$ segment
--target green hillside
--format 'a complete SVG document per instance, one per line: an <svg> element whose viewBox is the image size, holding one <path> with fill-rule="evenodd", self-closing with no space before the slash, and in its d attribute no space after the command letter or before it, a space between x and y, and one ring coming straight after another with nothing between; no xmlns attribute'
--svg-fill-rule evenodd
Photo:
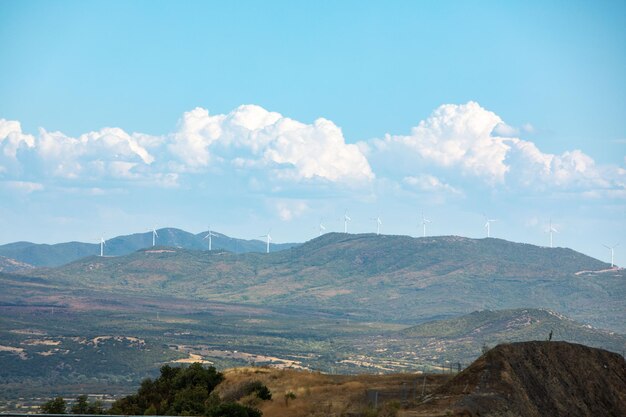
<svg viewBox="0 0 626 417"><path fill-rule="evenodd" d="M562 340L602 348L620 353L626 349L626 336L576 322L556 312L544 309L512 309L494 311L490 310L473 312L469 314L449 319L424 323L401 331L399 337L403 344L428 346L434 343L445 348L446 355L465 359L475 357L479 354L484 346L492 347L498 344L534 340L548 340L551 331L553 341Z"/></svg>
<svg viewBox="0 0 626 417"><path fill-rule="evenodd" d="M406 323L454 316L484 309L549 308L563 313L583 322L626 332L624 270L610 270L607 264L569 249L540 247L494 239L473 239L454 237L413 238L402 236L350 235L331 233L289 250L267 254L259 253L235 254L222 251L205 252L163 247L151 248L120 257L91 257L51 270L37 271L31 274L51 281L79 287L155 295L172 295L185 298L276 306L299 306L349 314L353 317L371 320L392 320Z"/></svg>
<svg viewBox="0 0 626 417"><path fill-rule="evenodd" d="M468 314L448 319L431 321L397 331L392 331L374 335L365 335L352 341L348 361L354 362L367 360L373 370L394 367L411 367L411 364L426 364L431 367L449 368L458 369L458 364L465 367L486 349L504 343L538 340L547 340L551 331L553 341L566 341L601 348L622 354L626 349L626 335L595 328L572 320L558 313L544 309L479 310Z"/></svg>
<svg viewBox="0 0 626 417"><path fill-rule="evenodd" d="M35 268L35 266L13 259L2 256L0 256L0 272L10 272L27 271L31 270Z"/></svg>
<svg viewBox="0 0 626 417"><path fill-rule="evenodd" d="M436 371L468 363L480 354L483 346L518 340L545 339L551 330L555 340L573 341L620 352L625 348L624 336L588 327L598 322L613 323L613 329L624 325L623 271L571 274L549 280L535 277L515 278L511 269L505 278L474 274L470 279L455 271L451 280L444 275L421 278L422 271L407 260L398 272L388 260L376 262L377 269L364 268L362 259L357 263L359 275L340 271L333 275L334 265L349 264L351 257L381 251L374 236L354 236L354 248L344 236L336 236L336 240L322 245L318 239L311 242L315 255L309 259L299 247L281 254L251 254L211 253L159 247L116 258L91 258L56 270L36 271L38 276L0 273L0 382L0 399L52 395L74 397L81 393L129 393L147 376L154 375L162 364L181 359L210 361L220 369L252 363L344 373ZM538 297L560 301L581 317L578 323L550 311L529 309L475 312L460 318L456 312L478 300L487 300L494 287L500 292L490 303L536 303ZM467 285L460 297L439 281ZM447 256L450 269L456 271L467 258ZM574 255L562 268L585 264L586 257ZM413 281L424 284L421 291L403 292ZM373 278L386 281L384 286L366 284ZM551 295L545 291L547 281L555 288ZM448 319L423 323L440 315ZM467 245L480 245L485 242L468 240ZM581 288L567 295L568 286ZM564 309L545 306L563 314Z"/></svg>
<svg viewBox="0 0 626 417"><path fill-rule="evenodd" d="M0 246L0 255L40 267L56 267L83 258L100 254L100 243L69 242L56 244L37 244L29 242L16 242ZM158 234L157 245L164 246L195 250L208 250L208 241L204 238L208 232L194 234L175 228L164 228L156 230ZM104 252L106 256L123 256L152 246L152 231L139 233L111 238L106 241ZM259 240L248 240L233 238L213 231L212 244L212 250L226 250L234 253L257 252L266 252L266 243ZM271 251L278 251L290 248L297 244L289 243L277 244L271 243Z"/></svg>

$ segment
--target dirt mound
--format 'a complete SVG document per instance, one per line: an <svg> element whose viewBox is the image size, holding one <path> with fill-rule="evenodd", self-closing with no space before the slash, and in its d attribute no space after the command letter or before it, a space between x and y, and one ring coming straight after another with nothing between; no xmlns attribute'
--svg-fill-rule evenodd
<svg viewBox="0 0 626 417"><path fill-rule="evenodd" d="M536 341L499 345L478 359L469 367L437 390L435 397L459 400L453 402L456 415L473 416L522 416L526 417L555 416L626 416L626 362L620 355L603 350L564 342L540 342Z"/></svg>

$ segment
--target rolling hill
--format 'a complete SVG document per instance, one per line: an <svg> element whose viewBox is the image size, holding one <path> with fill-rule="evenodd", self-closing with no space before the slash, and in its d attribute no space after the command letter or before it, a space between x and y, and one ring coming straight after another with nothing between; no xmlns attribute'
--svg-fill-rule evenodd
<svg viewBox="0 0 626 417"><path fill-rule="evenodd" d="M55 269L35 271L29 274L55 283L117 292L158 295L171 295L183 298L273 306L302 307L342 313L361 320L390 320L407 323L446 318L484 309L548 308L585 323L622 332L626 331L625 305L626 291L624 270L612 269L605 263L566 248L547 248L495 239L471 239L452 236L420 238L402 236L352 235L329 233L297 247L269 254L255 253L234 254L222 251L205 252L163 247L149 248L121 257L89 257Z"/></svg>
<svg viewBox="0 0 626 417"><path fill-rule="evenodd" d="M0 255L39 267L54 267L62 265L90 256L98 255L100 251L100 243L69 242L56 244L39 244L28 242L16 242L0 246ZM197 250L206 250L208 243L204 238L208 232L194 234L175 228L157 229L158 237L157 242L160 246L164 246ZM105 252L106 256L122 256L152 246L152 231L116 237L106 240ZM233 238L213 231L212 248L217 250L221 249L235 253L256 252L266 252L266 243L259 240L248 240ZM294 247L295 243L272 244L271 251L278 251Z"/></svg>
<svg viewBox="0 0 626 417"><path fill-rule="evenodd" d="M380 362L393 359L407 363L418 358L420 362L447 363L455 366L459 363L464 367L488 348L499 344L534 340L539 341L547 340L551 331L553 341L566 341L604 349L622 354L626 348L626 335L592 327L575 321L553 311L542 309L510 309L477 311L454 318L433 321L406 328L397 332L391 332L380 335L364 337L353 343L357 351L367 350L372 352L370 362Z"/></svg>
<svg viewBox="0 0 626 417"><path fill-rule="evenodd" d="M0 255L0 272L11 272L28 271L36 268L35 266L10 258L5 257Z"/></svg>
<svg viewBox="0 0 626 417"><path fill-rule="evenodd" d="M621 355L582 345L562 342L525 342L500 345L489 351L461 373L435 391L429 401L418 408L432 416L443 415L466 416L518 416L522 417L559 416L622 416L626 414L626 363Z"/></svg>

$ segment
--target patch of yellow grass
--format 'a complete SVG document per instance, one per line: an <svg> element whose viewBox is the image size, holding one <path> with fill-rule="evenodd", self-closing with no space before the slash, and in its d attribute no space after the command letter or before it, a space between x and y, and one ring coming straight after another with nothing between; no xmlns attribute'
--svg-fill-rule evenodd
<svg viewBox="0 0 626 417"><path fill-rule="evenodd" d="M386 395L381 394L379 405L392 401L400 401L403 393L414 388L415 381L424 377L416 374L365 375L333 375L297 370L260 367L244 367L224 371L225 379L216 389L217 393L227 392L234 386L247 381L258 380L269 388L273 397L272 401L261 401L256 405L263 413L264 417L307 417L312 416L337 417L353 413L362 413L370 407L367 392L371 390L378 390ZM288 391L294 393L297 398L285 402L285 395Z"/></svg>

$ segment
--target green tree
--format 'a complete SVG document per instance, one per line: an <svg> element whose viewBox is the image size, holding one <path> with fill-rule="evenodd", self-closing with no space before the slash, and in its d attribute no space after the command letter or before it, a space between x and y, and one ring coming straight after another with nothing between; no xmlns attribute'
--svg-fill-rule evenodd
<svg viewBox="0 0 626 417"><path fill-rule="evenodd" d="M66 411L66 404L65 400L61 397L56 397L56 398L48 401L41 406L41 411L46 414L64 414Z"/></svg>
<svg viewBox="0 0 626 417"><path fill-rule="evenodd" d="M201 364L195 363L187 367L173 367L166 365L160 369L161 374L156 380L145 379L136 394L125 397L115 402L110 410L110 414L143 415L149 410L149 414L164 415L203 415L206 409L206 403L214 389L225 378L213 367L205 367Z"/></svg>
<svg viewBox="0 0 626 417"><path fill-rule="evenodd" d="M77 397L76 402L72 405L71 409L71 413L76 414L89 414L89 406L88 397L85 395L79 395L81 396Z"/></svg>
<svg viewBox="0 0 626 417"><path fill-rule="evenodd" d="M267 387L267 386L262 384L256 388L254 392L255 392L258 398L262 400L270 400L272 399L272 395L270 391Z"/></svg>
<svg viewBox="0 0 626 417"><path fill-rule="evenodd" d="M295 400L296 398L296 394L291 391L287 391L284 396L285 401L285 405L287 408L289 404L289 400Z"/></svg>
<svg viewBox="0 0 626 417"><path fill-rule="evenodd" d="M94 402L90 403L87 412L89 414L104 414L103 403L99 400L95 400Z"/></svg>

